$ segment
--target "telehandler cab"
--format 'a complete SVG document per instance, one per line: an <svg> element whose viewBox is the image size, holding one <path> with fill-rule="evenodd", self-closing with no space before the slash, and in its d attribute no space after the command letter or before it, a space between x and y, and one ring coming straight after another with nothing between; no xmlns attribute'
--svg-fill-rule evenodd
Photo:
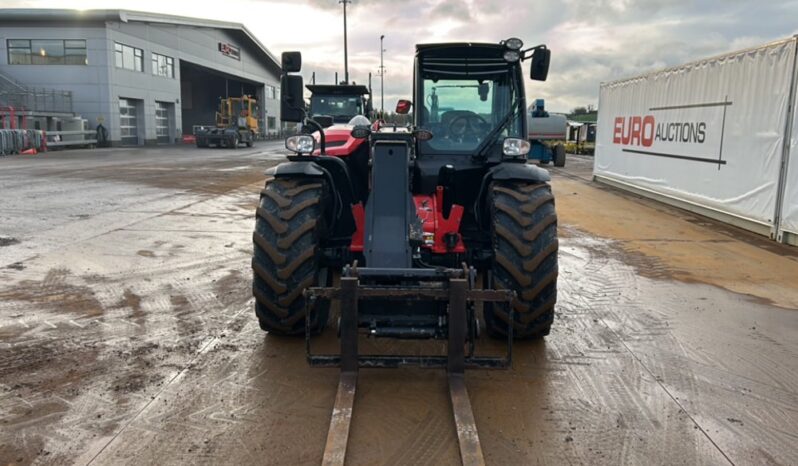
<svg viewBox="0 0 798 466"><path fill-rule="evenodd" d="M365 85L349 84L328 85L320 84L310 84L305 87L311 92L309 113L308 117L318 122L322 121L322 118L327 118L330 125L336 123L347 123L358 114L368 118L372 111L370 91ZM326 127L327 123L321 125Z"/></svg>

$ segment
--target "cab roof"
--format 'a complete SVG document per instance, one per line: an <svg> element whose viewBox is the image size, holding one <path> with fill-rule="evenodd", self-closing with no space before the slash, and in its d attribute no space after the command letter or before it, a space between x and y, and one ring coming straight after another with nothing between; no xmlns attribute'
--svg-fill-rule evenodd
<svg viewBox="0 0 798 466"><path fill-rule="evenodd" d="M416 46L416 54L418 61L421 78L434 80L445 79L502 79L518 66L516 62L509 62L504 59L503 55L506 48L503 44L495 43L442 43L438 44L420 44Z"/></svg>
<svg viewBox="0 0 798 466"><path fill-rule="evenodd" d="M451 43L416 44L416 55L421 55L425 57L436 57L443 56L451 58L493 58L497 56L501 57L505 48L503 44L495 43L484 43L457 42Z"/></svg>
<svg viewBox="0 0 798 466"><path fill-rule="evenodd" d="M315 94L344 95L362 95L371 94L365 85L318 85L311 84L306 86L308 90Z"/></svg>

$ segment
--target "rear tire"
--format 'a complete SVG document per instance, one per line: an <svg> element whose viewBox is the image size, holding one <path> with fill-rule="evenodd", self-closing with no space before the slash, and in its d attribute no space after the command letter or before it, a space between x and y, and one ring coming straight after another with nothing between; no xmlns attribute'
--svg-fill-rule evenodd
<svg viewBox="0 0 798 466"><path fill-rule="evenodd" d="M491 185L491 215L495 258L492 270L493 289L512 289L518 294L513 303L514 311L513 333L516 339L534 339L548 335L554 319L554 311L557 295L558 257L557 220L551 187L547 183L531 184L518 181L496 182ZM509 319L509 313L506 306L497 305L483 307L487 333L495 337L506 337Z"/></svg>
<svg viewBox="0 0 798 466"><path fill-rule="evenodd" d="M329 192L325 183L319 179L285 179L275 178L267 181L261 193L253 239L254 244L253 269L253 293L256 299L255 308L261 329L278 335L303 335L305 330L305 305L304 290L311 286L327 285L329 273L321 268L317 251L319 242L326 230L324 207L328 203ZM310 313L310 328L313 333L318 333L325 327L329 314L329 301L319 300Z"/></svg>
<svg viewBox="0 0 798 466"><path fill-rule="evenodd" d="M564 167L566 162L566 156L565 147L561 144L555 145L554 154L554 166L559 167Z"/></svg>

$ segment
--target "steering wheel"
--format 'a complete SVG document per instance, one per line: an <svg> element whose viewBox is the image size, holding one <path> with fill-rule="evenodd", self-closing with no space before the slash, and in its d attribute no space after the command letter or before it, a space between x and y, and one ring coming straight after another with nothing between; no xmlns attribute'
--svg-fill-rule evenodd
<svg viewBox="0 0 798 466"><path fill-rule="evenodd" d="M476 138L476 136L484 133L484 127L488 125L487 121L476 113L469 113L455 116L450 122L448 128L449 134L461 140L470 135Z"/></svg>

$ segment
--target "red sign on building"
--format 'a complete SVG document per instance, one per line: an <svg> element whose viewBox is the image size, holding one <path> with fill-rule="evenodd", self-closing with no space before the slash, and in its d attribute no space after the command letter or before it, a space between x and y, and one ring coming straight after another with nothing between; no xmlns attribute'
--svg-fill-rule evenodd
<svg viewBox="0 0 798 466"><path fill-rule="evenodd" d="M240 61L240 49L234 45L220 42L218 45L220 52L224 55Z"/></svg>

